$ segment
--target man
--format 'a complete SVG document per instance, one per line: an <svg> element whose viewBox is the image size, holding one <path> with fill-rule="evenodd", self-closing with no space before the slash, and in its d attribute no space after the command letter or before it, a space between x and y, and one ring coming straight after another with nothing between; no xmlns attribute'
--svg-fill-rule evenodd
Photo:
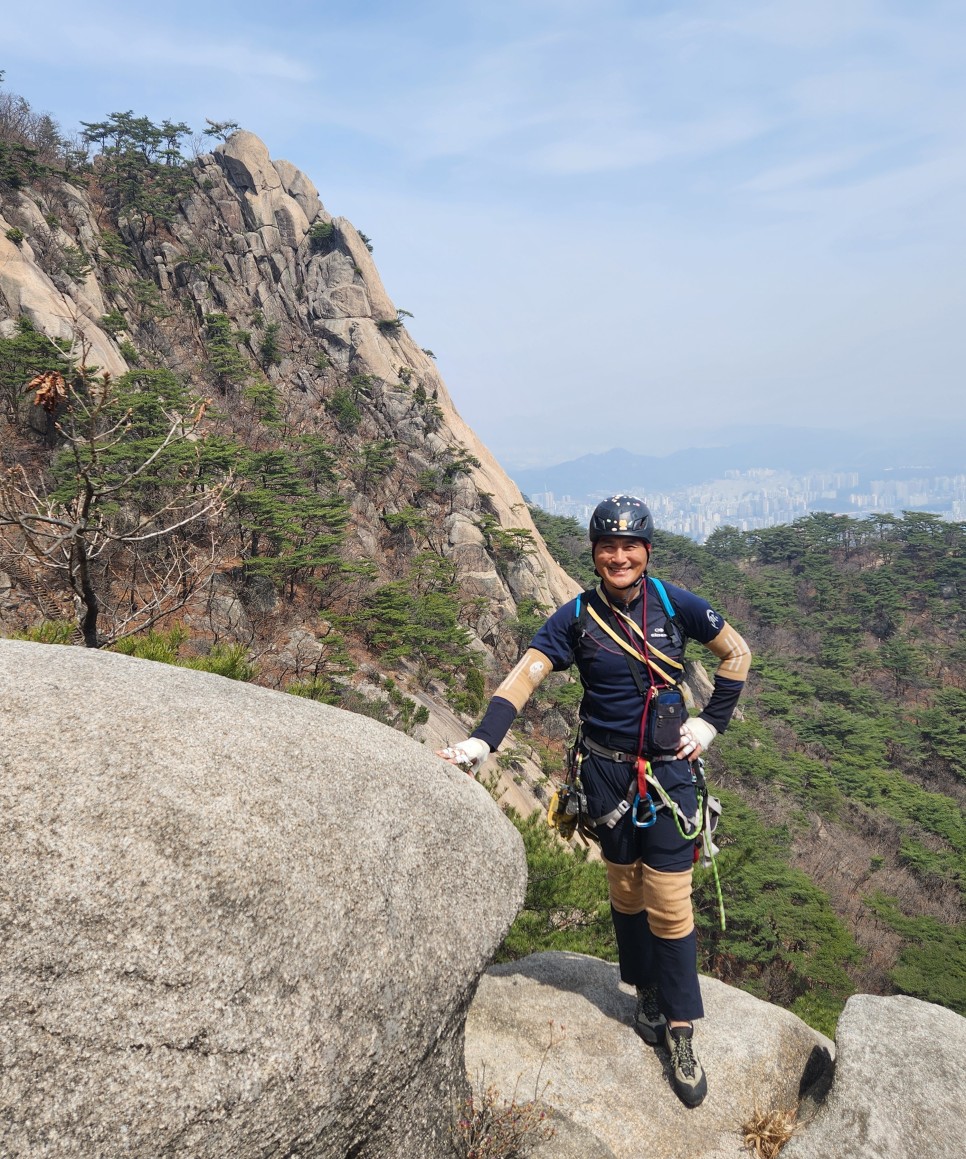
<svg viewBox="0 0 966 1159"><path fill-rule="evenodd" d="M693 1047L693 1021L703 1016L691 895L695 840L701 831L696 760L729 722L750 666L750 653L743 639L706 601L684 589L648 577L654 521L643 501L621 494L601 502L591 517L589 532L600 587L567 603L546 620L520 661L496 690L482 721L469 738L438 754L476 774L486 757L501 743L519 710L547 674L576 664L584 690L577 747L581 787L586 798L585 820L599 837L606 870L622 980L637 988L636 1030L651 1045L663 1041L670 1054L675 1090L686 1105L696 1106L706 1097L707 1079ZM697 639L719 659L712 696L701 714L689 719L679 690L687 638Z"/></svg>

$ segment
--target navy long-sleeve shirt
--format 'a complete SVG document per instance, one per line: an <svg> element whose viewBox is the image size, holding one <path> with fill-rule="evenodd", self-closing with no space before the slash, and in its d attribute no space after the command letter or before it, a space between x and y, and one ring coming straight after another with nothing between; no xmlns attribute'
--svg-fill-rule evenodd
<svg viewBox="0 0 966 1159"><path fill-rule="evenodd" d="M587 613L579 611L585 601L620 638L626 639L597 589L568 602L551 615L535 635L529 646L548 657L555 672L576 665L584 690L580 711L581 720L592 729L635 738L639 732L643 709L641 693L627 662L638 665L645 691L653 686L664 687L668 683L644 664L628 656L618 643ZM624 610L643 630L645 606L647 639L651 648L682 664L687 637L708 645L720 633L726 621L706 600L674 584L663 584L675 614L673 626L653 582L648 580L639 596ZM744 682L716 676L713 695L700 715L720 733L727 727ZM502 742L517 712L512 704L499 696L493 698L479 727L472 733L494 749ZM655 662L673 677L680 677L681 671L665 664L655 655Z"/></svg>

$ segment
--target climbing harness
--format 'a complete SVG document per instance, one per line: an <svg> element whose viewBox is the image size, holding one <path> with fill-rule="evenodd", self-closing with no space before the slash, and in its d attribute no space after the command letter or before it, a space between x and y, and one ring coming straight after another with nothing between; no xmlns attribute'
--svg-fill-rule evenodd
<svg viewBox="0 0 966 1159"><path fill-rule="evenodd" d="M579 731L568 764L567 781L554 792L550 800L547 815L548 824L568 840L578 834L587 843L600 843L599 828L613 828L629 811L635 828L648 828L655 824L659 811L666 810L673 819L678 833L683 839L694 841L694 861L713 873L720 927L726 929L726 919L716 857L719 849L714 840L722 812L721 801L709 791L705 779L703 757L690 764L697 793L697 809L690 817L664 788L653 768L655 762L639 760L645 767L645 779L649 790L642 796L639 791L639 781L636 768L625 795L609 813L597 818L591 818L580 777L580 771L585 751L622 763L638 763L639 759L629 753L605 748Z"/></svg>

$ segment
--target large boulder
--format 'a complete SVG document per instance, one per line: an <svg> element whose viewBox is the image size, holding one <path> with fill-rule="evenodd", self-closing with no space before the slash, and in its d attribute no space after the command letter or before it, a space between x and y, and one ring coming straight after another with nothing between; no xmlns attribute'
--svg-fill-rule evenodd
<svg viewBox="0 0 966 1159"><path fill-rule="evenodd" d="M520 904L526 874L520 839L482 788L407 737L360 716L218 677L109 654L0 640L0 1008L0 1154L22 1156L334 1157L420 1159L451 1154L451 1113L463 1095L463 1023L477 979Z"/></svg>
<svg viewBox="0 0 966 1159"><path fill-rule="evenodd" d="M781 1152L784 1159L889 1159L919 1155L935 1159L960 1159L966 1150L966 1020L952 1011L911 998L860 995L850 998L837 1024L835 1077L830 1092L813 1123Z"/></svg>
<svg viewBox="0 0 966 1159"><path fill-rule="evenodd" d="M573 1151L622 1159L737 1159L746 1154L739 1126L757 1111L797 1109L804 1094L828 1073L833 1044L789 1012L707 977L701 980L707 1018L697 1024L696 1049L708 1073L709 1096L699 1108L686 1109L671 1088L667 1053L647 1045L633 1032L634 992L620 984L617 966L575 953L538 953L518 962L491 967L482 980L466 1026L466 1060L470 1080L501 1093L503 1099L538 1100L549 1107L557 1134L534 1153L550 1159Z"/></svg>

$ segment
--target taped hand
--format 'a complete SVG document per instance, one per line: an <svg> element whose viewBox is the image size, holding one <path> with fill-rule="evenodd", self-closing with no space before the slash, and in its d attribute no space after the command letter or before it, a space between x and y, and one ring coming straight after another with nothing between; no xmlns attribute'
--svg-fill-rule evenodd
<svg viewBox="0 0 966 1159"><path fill-rule="evenodd" d="M694 717L685 722L681 729L681 742L676 754L677 758L695 761L710 745L717 734L717 730L710 723L699 717Z"/></svg>
<svg viewBox="0 0 966 1159"><path fill-rule="evenodd" d="M464 770L468 774L476 777L483 763L491 753L490 746L478 738L469 738L453 745L437 751L436 755Z"/></svg>

